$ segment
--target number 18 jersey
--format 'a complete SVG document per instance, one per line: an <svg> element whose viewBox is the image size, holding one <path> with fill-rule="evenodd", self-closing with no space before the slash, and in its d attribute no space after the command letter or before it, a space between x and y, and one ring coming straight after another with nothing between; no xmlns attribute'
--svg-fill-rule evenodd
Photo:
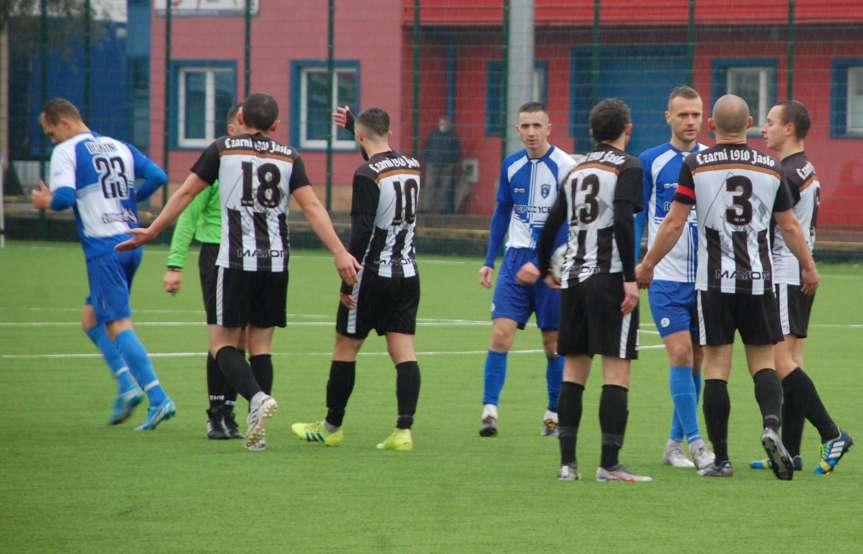
<svg viewBox="0 0 863 554"><path fill-rule="evenodd" d="M223 137L215 141L204 151L191 170L209 184L219 180L221 204L221 240L216 265L224 268L263 272L282 272L287 270L289 253L288 211L290 194L297 189L310 184L301 157L296 150L258 133Z"/></svg>
<svg viewBox="0 0 863 554"><path fill-rule="evenodd" d="M719 144L711 148L689 155L682 166L675 200L695 207L699 234L696 290L761 295L772 290L773 279L769 231L772 214L790 209L792 205L787 186L779 173L779 164L771 157L745 144Z"/></svg>

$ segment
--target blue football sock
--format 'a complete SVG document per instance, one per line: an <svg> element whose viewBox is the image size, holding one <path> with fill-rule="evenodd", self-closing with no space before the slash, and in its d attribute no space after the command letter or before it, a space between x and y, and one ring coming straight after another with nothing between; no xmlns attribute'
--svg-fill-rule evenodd
<svg viewBox="0 0 863 554"><path fill-rule="evenodd" d="M547 371L546 376L547 380L548 400L548 410L554 412L558 412L558 401L560 392L563 373L564 361L564 357L558 355L547 359Z"/></svg>
<svg viewBox="0 0 863 554"><path fill-rule="evenodd" d="M506 378L507 356L507 352L496 352L489 350L487 356L484 369L484 383L483 404L489 404L498 405L500 393L503 387Z"/></svg>
<svg viewBox="0 0 863 554"><path fill-rule="evenodd" d="M122 394L137 387L137 383L130 373L126 363L122 356L108 336L107 330L104 324L98 324L86 331L87 335L100 351L106 364L107 364L117 382L118 389L118 393Z"/></svg>
<svg viewBox="0 0 863 554"><path fill-rule="evenodd" d="M684 435L689 443L700 438L698 427L696 390L692 375L692 368L681 366L672 366L670 370L670 389L675 408L676 419L678 419Z"/></svg>
<svg viewBox="0 0 863 554"><path fill-rule="evenodd" d="M143 344L132 329L127 329L116 335L115 345L127 362L131 372L146 394L151 406L160 405L167 397L159 382Z"/></svg>

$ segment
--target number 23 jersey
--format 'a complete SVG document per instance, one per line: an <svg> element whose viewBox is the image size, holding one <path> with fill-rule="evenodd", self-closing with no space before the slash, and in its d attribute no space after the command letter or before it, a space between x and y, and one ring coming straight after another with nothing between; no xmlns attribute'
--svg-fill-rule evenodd
<svg viewBox="0 0 863 554"><path fill-rule="evenodd" d="M682 166L675 200L690 205L695 204L699 235L696 289L757 295L772 290L773 278L769 232L772 214L790 209L793 205L787 185L780 175L780 166L773 158L745 144L720 144L706 150L689 155Z"/></svg>
<svg viewBox="0 0 863 554"><path fill-rule="evenodd" d="M201 155L191 170L210 185L218 179L221 199L221 240L216 265L225 268L264 272L282 272L287 270L289 253L288 213L290 194L299 188L310 184L300 155L294 148L284 145L260 133L221 137L211 144Z"/></svg>

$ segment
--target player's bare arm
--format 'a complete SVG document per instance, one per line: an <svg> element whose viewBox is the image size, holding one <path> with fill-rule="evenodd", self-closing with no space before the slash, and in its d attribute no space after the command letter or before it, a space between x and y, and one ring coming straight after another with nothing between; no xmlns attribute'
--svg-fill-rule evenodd
<svg viewBox="0 0 863 554"><path fill-rule="evenodd" d="M814 294L818 286L820 279L814 260L811 255L804 235L799 223L791 208L785 211L773 213L776 219L786 243L800 263L802 280L801 291L805 294Z"/></svg>
<svg viewBox="0 0 863 554"><path fill-rule="evenodd" d="M494 268L487 266L482 266L479 271L479 281L481 285L485 288L490 289L492 286L492 280L494 272Z"/></svg>
<svg viewBox="0 0 863 554"><path fill-rule="evenodd" d="M652 246L636 269L636 281L640 287L645 288L649 286L652 281L654 268L673 247L677 242L685 227L691 206L675 200L658 230Z"/></svg>
<svg viewBox="0 0 863 554"><path fill-rule="evenodd" d="M293 196L297 201L312 229L333 255L336 268L342 280L349 285L357 283L357 272L361 267L358 261L347 250L336 233L329 216L311 187L301 187L293 192Z"/></svg>

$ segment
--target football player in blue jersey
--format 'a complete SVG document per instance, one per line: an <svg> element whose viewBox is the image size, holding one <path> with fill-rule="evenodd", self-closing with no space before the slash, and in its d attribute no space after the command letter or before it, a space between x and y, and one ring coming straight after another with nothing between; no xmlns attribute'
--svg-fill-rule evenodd
<svg viewBox="0 0 863 554"><path fill-rule="evenodd" d="M486 261L479 271L480 284L491 289L496 257L507 236L506 248L494 291L491 315L493 324L492 335L484 369L483 409L479 434L484 437L494 437L498 431L498 405L506 374L508 352L512 346L516 329L523 329L531 315L535 313L547 360L546 370L548 403L545 413L542 435L557 436L557 404L562 378L563 358L557 354L560 297L558 291L550 288L543 280L536 280L539 274L536 246L551 207L555 202L561 182L575 165L570 155L548 142L551 126L547 110L542 103L528 102L519 108L516 129L525 148L507 157L503 162L497 194L497 206L492 218ZM555 246L565 243L566 228L562 226ZM527 284L530 277L537 281L533 284Z"/></svg>
<svg viewBox="0 0 863 554"><path fill-rule="evenodd" d="M665 346L670 365L669 385L674 407L670 432L663 456L663 463L682 468L707 467L713 462L713 457L701 437L698 424L698 399L701 382L700 368L702 356L698 341L698 320L696 312L695 282L697 243L697 227L693 210L685 230L672 250L655 269L655 277L648 293L649 303L655 324ZM665 117L671 131L670 141L642 152L639 157L644 171L643 204L646 208L636 215L636 240L640 242L645 225L648 230L648 249L652 244L656 233L668 211L673 200L682 163L688 154L706 148L697 142L703 116L703 103L697 91L688 86L679 86L671 92ZM687 457L682 447L683 439L687 441L692 460Z"/></svg>
<svg viewBox="0 0 863 554"><path fill-rule="evenodd" d="M77 108L68 100L56 98L46 103L39 118L42 129L56 146L51 157L50 188L43 183L32 194L33 207L58 211L73 207L79 237L85 254L90 293L82 310L81 320L83 330L99 349L117 381L118 394L108 423L115 424L125 421L146 393L149 403L147 419L136 430L151 430L175 414L175 406L161 386L144 347L132 327L130 300L131 283L142 257L142 249L116 253L114 246L130 238L129 229L138 226L136 202L145 199L168 181L165 172L133 146L93 132L84 123ZM136 179L144 179L141 188L135 186Z"/></svg>

